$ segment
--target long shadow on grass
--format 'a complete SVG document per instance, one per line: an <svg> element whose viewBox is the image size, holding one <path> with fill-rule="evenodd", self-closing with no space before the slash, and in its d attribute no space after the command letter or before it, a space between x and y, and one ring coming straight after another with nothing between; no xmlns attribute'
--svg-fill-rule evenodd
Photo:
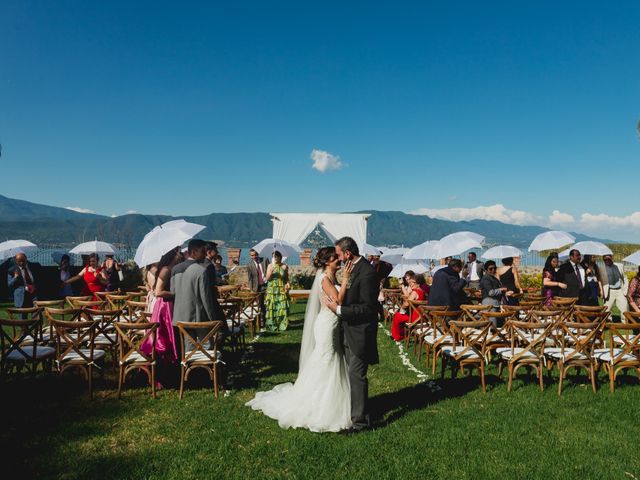
<svg viewBox="0 0 640 480"><path fill-rule="evenodd" d="M393 423L412 411L426 408L446 399L461 397L474 390L480 388L479 380L471 378L459 378L457 379L444 379L437 382L441 390L433 390L431 383L421 383L395 391L377 395L370 398L370 410L372 414L372 420L380 427Z"/></svg>

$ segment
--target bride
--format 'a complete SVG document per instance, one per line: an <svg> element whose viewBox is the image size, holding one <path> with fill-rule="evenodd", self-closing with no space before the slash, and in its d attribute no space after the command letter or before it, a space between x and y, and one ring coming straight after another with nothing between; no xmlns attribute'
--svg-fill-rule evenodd
<svg viewBox="0 0 640 480"><path fill-rule="evenodd" d="M314 260L317 271L306 309L299 363L298 376L294 384L288 383L281 384L266 392L257 392L256 397L245 404L256 410L260 410L266 415L277 420L281 428L306 428L315 432L337 432L351 427L350 408L350 390L346 365L340 334L338 318L326 305L328 297L340 304L344 296L351 268L344 268L342 284L339 292L335 286L335 276L341 265L334 247L324 247L319 250Z"/></svg>

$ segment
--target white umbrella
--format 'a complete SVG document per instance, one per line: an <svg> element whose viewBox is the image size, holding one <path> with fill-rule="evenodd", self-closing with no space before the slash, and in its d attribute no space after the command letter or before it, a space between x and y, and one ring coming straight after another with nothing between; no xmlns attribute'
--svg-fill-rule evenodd
<svg viewBox="0 0 640 480"><path fill-rule="evenodd" d="M137 248L134 260L138 266L143 267L158 262L162 256L173 249L182 245L185 241L189 240L206 228L206 226L187 222L183 220L173 220L156 227L148 233L145 236Z"/></svg>
<svg viewBox="0 0 640 480"><path fill-rule="evenodd" d="M623 261L631 263L638 265L640 265L640 250L624 258Z"/></svg>
<svg viewBox="0 0 640 480"><path fill-rule="evenodd" d="M73 248L69 253L80 255L88 255L94 253L100 255L117 255L117 249L109 243L95 240L94 241L86 242L78 245Z"/></svg>
<svg viewBox="0 0 640 480"><path fill-rule="evenodd" d="M487 259L501 259L511 257L516 257L521 256L522 252L515 247L506 245L500 245L491 248L484 252L481 257Z"/></svg>
<svg viewBox="0 0 640 480"><path fill-rule="evenodd" d="M418 245L408 250L404 256L405 259L410 260L436 259L438 254L439 241L433 240L429 240Z"/></svg>
<svg viewBox="0 0 640 480"><path fill-rule="evenodd" d="M24 240L7 240L7 241L0 243L0 261L2 261L12 257L20 253L28 254L34 252L37 248L37 246L31 242Z"/></svg>
<svg viewBox="0 0 640 480"><path fill-rule="evenodd" d="M359 249L360 250L360 254L366 257L367 256L380 256L381 254L381 250L376 247L372 245L367 243L363 243Z"/></svg>
<svg viewBox="0 0 640 480"><path fill-rule="evenodd" d="M260 256L271 257L274 251L279 251L283 257L289 257L301 252L301 248L297 245L283 240L271 238L267 238L258 243L253 248Z"/></svg>
<svg viewBox="0 0 640 480"><path fill-rule="evenodd" d="M485 237L482 236L473 232L464 231L462 232L457 232L446 236L441 239L440 240L435 253L438 256L433 258L445 258L449 256L459 255L468 250L475 248L481 248Z"/></svg>
<svg viewBox="0 0 640 480"><path fill-rule="evenodd" d="M568 249L567 250L575 249L579 250L581 254L586 255L613 255L613 253L609 247L604 244L600 242L592 241L582 241L575 244Z"/></svg>
<svg viewBox="0 0 640 480"><path fill-rule="evenodd" d="M564 246L575 242L575 237L568 233L563 231L548 231L537 235L529 246L528 251L540 251L558 249Z"/></svg>
<svg viewBox="0 0 640 480"><path fill-rule="evenodd" d="M399 264L395 266L392 270L389 275L391 277L398 278L402 278L406 272L410 270L417 274L421 274L425 273L429 271L429 267L423 263L414 261L414 262Z"/></svg>
<svg viewBox="0 0 640 480"><path fill-rule="evenodd" d="M393 265L399 264L399 263L403 262L403 255L410 249L406 248L392 248L386 250L379 260L387 262Z"/></svg>

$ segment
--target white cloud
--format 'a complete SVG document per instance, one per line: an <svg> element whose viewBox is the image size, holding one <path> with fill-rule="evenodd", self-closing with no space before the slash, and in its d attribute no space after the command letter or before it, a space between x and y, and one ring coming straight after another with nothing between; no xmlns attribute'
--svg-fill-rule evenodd
<svg viewBox="0 0 640 480"><path fill-rule="evenodd" d="M457 208L437 209L421 208L410 213L420 215L427 215L431 217L455 221L471 220L475 219L499 221L505 223L519 225L538 225L542 223L543 219L539 216L529 212L518 210L510 210L500 203L495 205L474 207L470 208Z"/></svg>
<svg viewBox="0 0 640 480"><path fill-rule="evenodd" d="M313 149L311 153L310 157L313 161L312 168L322 173L332 170L337 170L343 168L345 165L341 160L339 156L330 153L326 151L321 150Z"/></svg>
<svg viewBox="0 0 640 480"><path fill-rule="evenodd" d="M135 210L129 210L125 213L128 214L136 214L139 213Z"/></svg>
<svg viewBox="0 0 640 480"><path fill-rule="evenodd" d="M561 212L558 210L553 210L552 214L548 217L549 224L550 226L561 225L572 224L575 222L575 218L571 215L566 213Z"/></svg>
<svg viewBox="0 0 640 480"><path fill-rule="evenodd" d="M74 211L80 213L94 214L96 212L95 211L88 209L80 207L65 207L66 209Z"/></svg>
<svg viewBox="0 0 640 480"><path fill-rule="evenodd" d="M581 224L588 228L599 228L597 229L606 228L631 228L633 229L640 228L640 211L638 211L626 216L612 216L602 213L599 214L583 213L580 218L580 224Z"/></svg>

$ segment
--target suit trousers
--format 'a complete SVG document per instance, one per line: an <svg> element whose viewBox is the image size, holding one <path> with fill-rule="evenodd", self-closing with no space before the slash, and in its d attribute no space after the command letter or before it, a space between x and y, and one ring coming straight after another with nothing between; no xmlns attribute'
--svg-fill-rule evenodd
<svg viewBox="0 0 640 480"><path fill-rule="evenodd" d="M605 304L610 312L614 304L617 306L620 311L620 317L624 318L623 317L624 312L628 311L628 302L627 298L625 294L625 289L622 288L618 289L613 289L609 288L609 297Z"/></svg>
<svg viewBox="0 0 640 480"><path fill-rule="evenodd" d="M345 338L344 345L350 385L351 399L351 417L353 429L362 429L370 426L370 419L368 409L368 382L367 375L368 363L364 360L359 358L353 354Z"/></svg>

